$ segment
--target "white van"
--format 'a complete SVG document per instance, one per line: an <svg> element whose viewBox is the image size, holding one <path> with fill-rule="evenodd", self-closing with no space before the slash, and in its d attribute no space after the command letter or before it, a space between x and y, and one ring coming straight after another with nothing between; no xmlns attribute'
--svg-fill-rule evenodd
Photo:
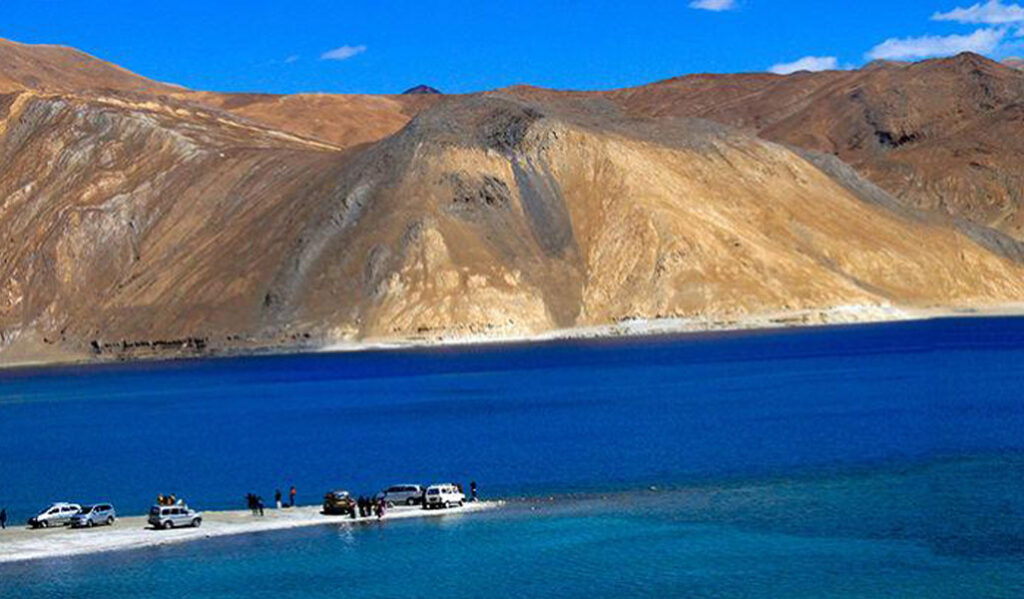
<svg viewBox="0 0 1024 599"><path fill-rule="evenodd" d="M424 509L431 509L450 508L454 506L463 506L465 499L465 495L459 489L457 485L450 483L444 484L437 484L429 486L426 491L424 497Z"/></svg>

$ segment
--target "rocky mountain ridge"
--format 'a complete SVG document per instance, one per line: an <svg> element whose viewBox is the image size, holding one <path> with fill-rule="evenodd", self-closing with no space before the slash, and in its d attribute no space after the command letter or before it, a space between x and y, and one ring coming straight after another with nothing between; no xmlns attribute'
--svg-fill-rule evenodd
<svg viewBox="0 0 1024 599"><path fill-rule="evenodd" d="M157 356L312 347L369 340L437 340L532 337L555 330L670 318L730 322L755 314L827 311L838 306L977 308L1024 299L1024 251L1007 220L991 223L971 212L912 200L860 176L875 173L855 156L890 156L895 150L819 149L814 126L802 146L781 132L787 120L851 100L823 89L860 74L826 73L814 84L804 76L730 76L762 89L759 100L703 101L712 78L693 77L636 90L584 94L520 88L461 96L222 95L161 86L103 67L102 85L31 85L11 76L0 100L0 361ZM1016 82L992 90L992 109L975 108L978 120L1004 114ZM889 97L879 83L850 80L867 98ZM50 58L48 50L33 60L48 62L50 71L77 67ZM929 123L947 114L938 108Z"/></svg>

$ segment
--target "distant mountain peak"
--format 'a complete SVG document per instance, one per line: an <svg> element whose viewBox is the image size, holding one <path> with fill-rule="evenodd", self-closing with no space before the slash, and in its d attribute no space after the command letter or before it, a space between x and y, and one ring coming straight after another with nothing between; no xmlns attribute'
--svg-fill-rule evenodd
<svg viewBox="0 0 1024 599"><path fill-rule="evenodd" d="M1001 62L1005 65L1017 69L1024 70L1024 58L1015 56L1006 58Z"/></svg>
<svg viewBox="0 0 1024 599"><path fill-rule="evenodd" d="M420 84L403 92L403 95L440 95L442 92L430 86L424 84Z"/></svg>

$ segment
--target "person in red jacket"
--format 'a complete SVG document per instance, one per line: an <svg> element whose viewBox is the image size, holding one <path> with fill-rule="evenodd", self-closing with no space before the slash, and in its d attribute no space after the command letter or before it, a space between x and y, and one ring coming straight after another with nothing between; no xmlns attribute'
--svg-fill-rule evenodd
<svg viewBox="0 0 1024 599"><path fill-rule="evenodd" d="M295 503L296 489L294 485L290 487L289 496L289 507L295 507Z"/></svg>

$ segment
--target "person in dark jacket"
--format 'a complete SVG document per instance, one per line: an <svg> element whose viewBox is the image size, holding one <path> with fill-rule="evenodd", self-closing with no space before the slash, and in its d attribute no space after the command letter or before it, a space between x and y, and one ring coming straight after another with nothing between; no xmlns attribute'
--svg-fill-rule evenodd
<svg viewBox="0 0 1024 599"><path fill-rule="evenodd" d="M475 501L474 502L478 500L477 493L477 485L475 481L476 480L472 481L471 481L470 485L471 495L471 501Z"/></svg>
<svg viewBox="0 0 1024 599"><path fill-rule="evenodd" d="M282 493L279 488L275 492L275 505L278 510L282 508Z"/></svg>
<svg viewBox="0 0 1024 599"><path fill-rule="evenodd" d="M6 529L7 517L7 513L5 508L0 510L0 529Z"/></svg>

